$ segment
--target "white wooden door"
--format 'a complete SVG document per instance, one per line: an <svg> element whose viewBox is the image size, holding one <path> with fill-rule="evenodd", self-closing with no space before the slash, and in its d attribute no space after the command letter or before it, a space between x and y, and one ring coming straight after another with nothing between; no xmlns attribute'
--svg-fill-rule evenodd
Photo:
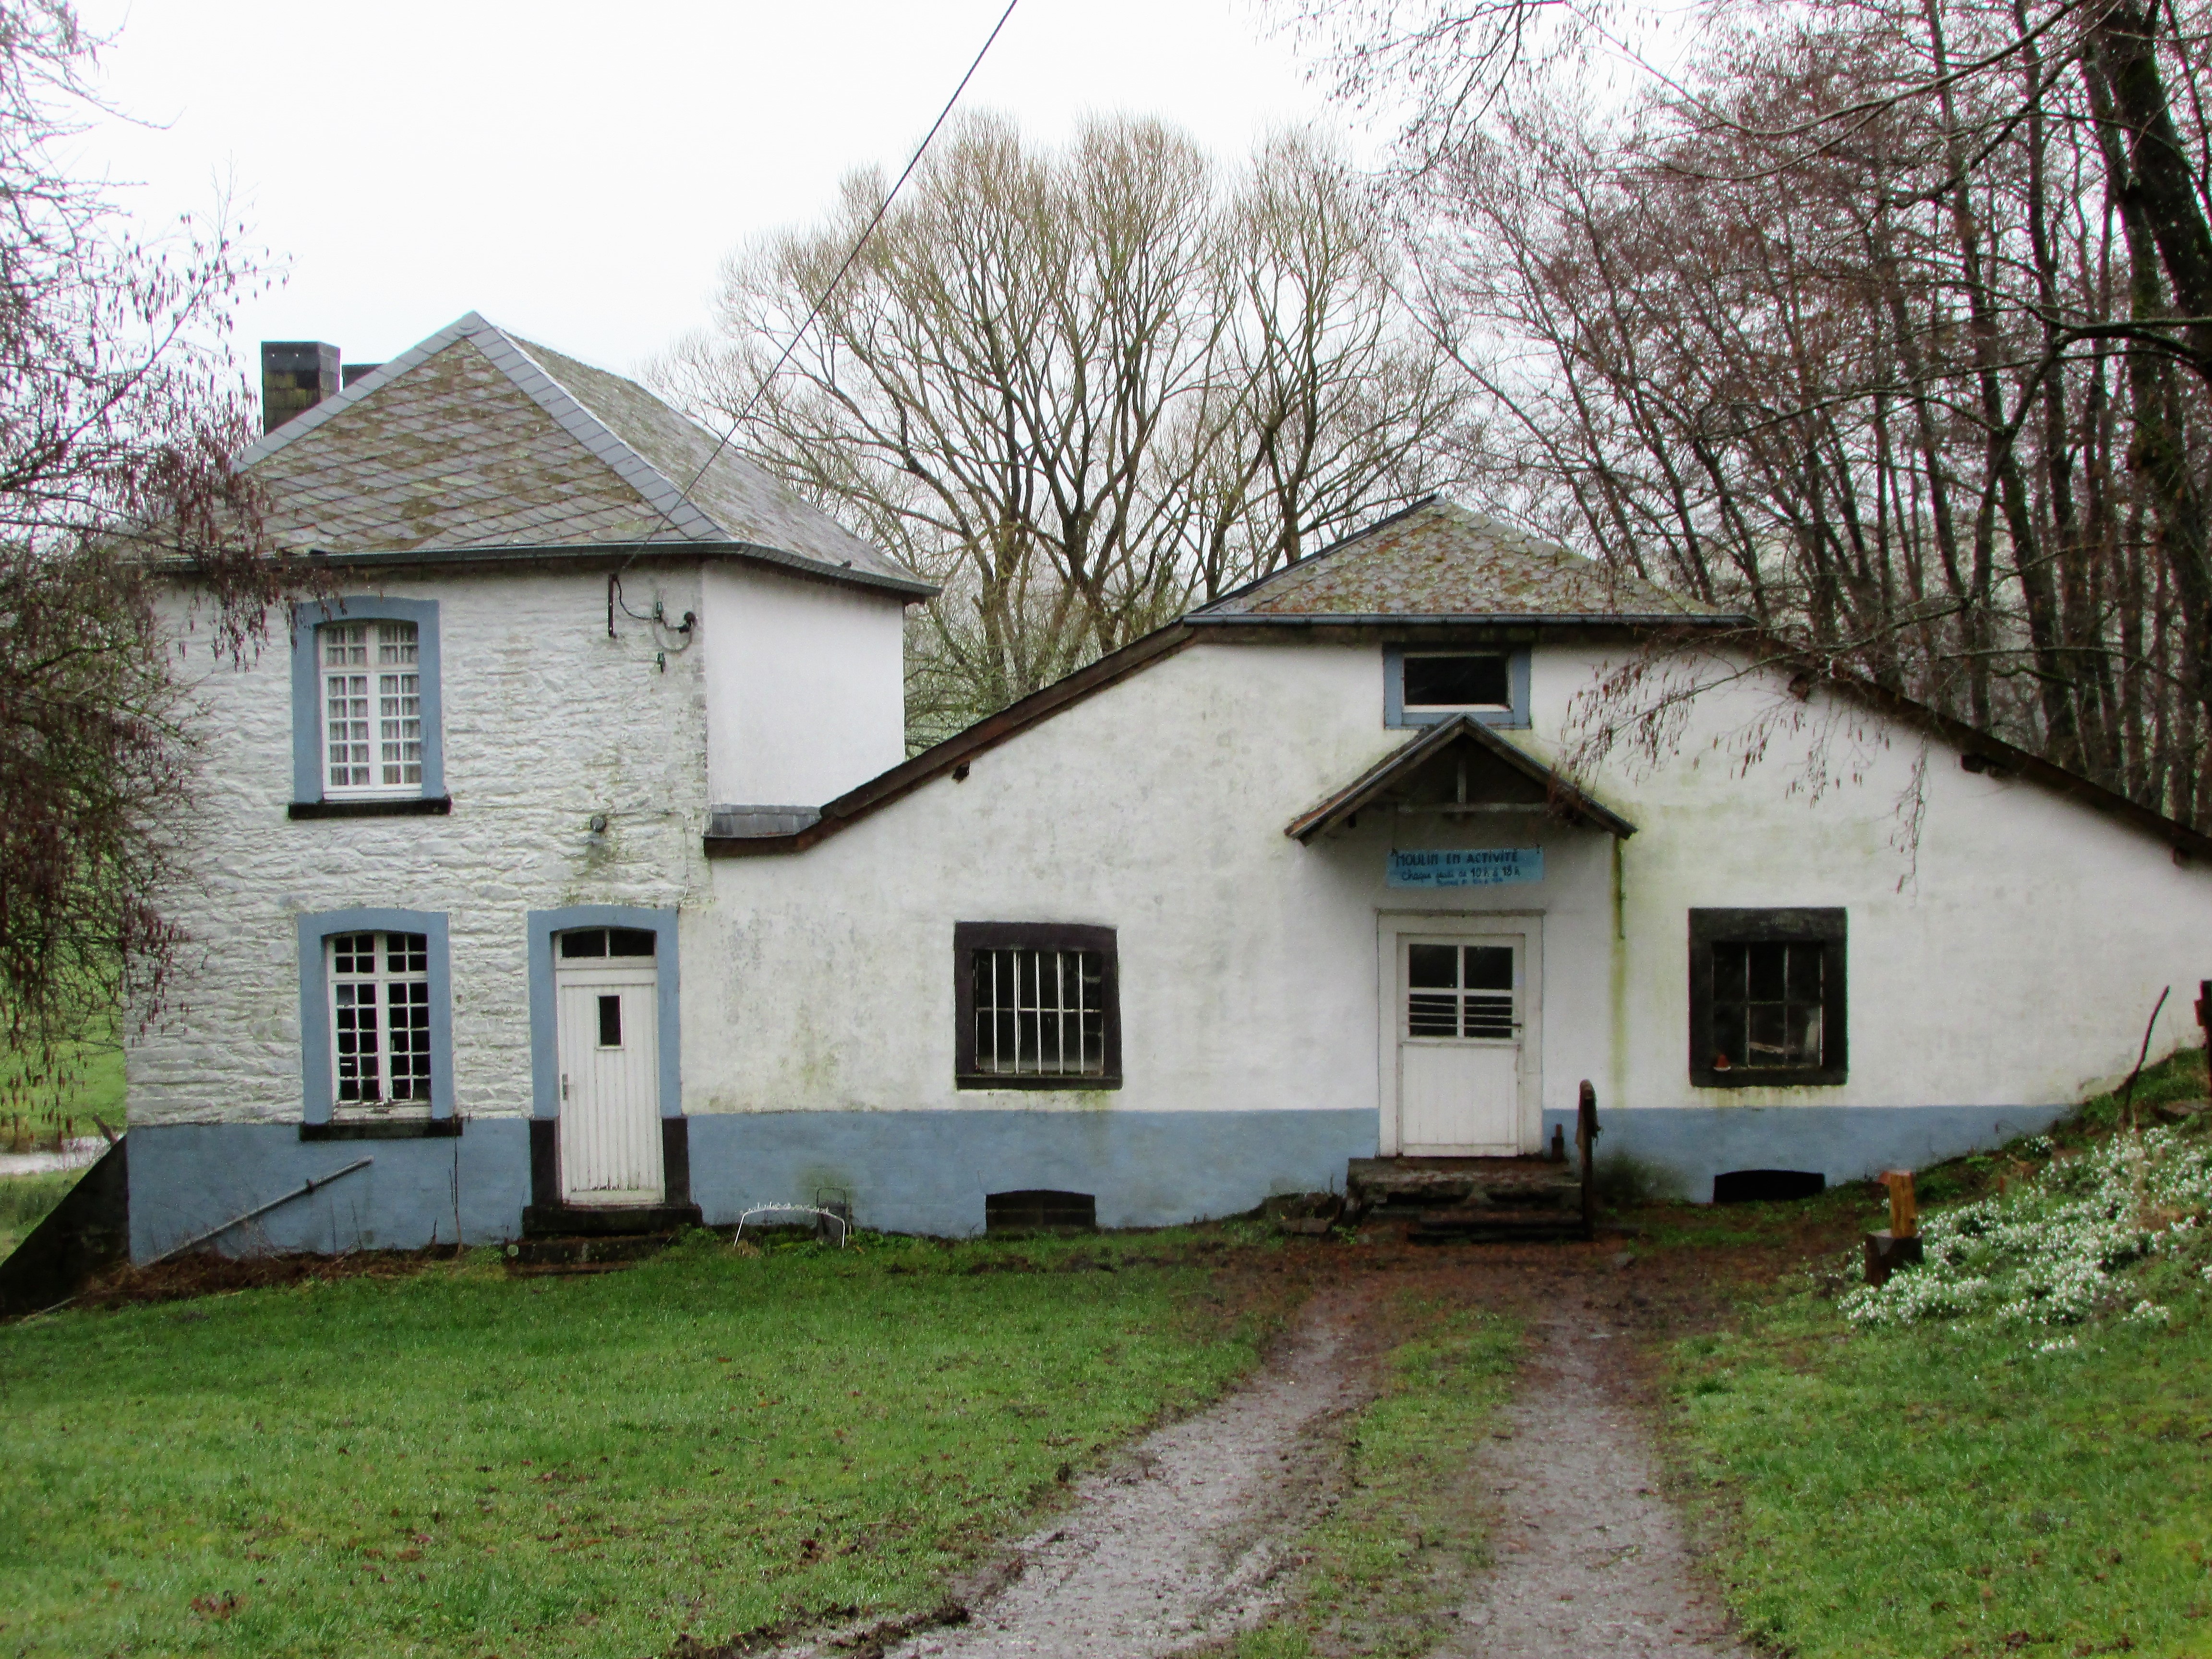
<svg viewBox="0 0 2212 1659"><path fill-rule="evenodd" d="M1527 970L1527 939L1522 934L1431 935L1407 933L1398 935L1396 1008L1397 1152L1412 1156L1515 1156L1528 1148L1523 1066L1527 1005L1534 994Z"/></svg>
<svg viewBox="0 0 2212 1659"><path fill-rule="evenodd" d="M653 1205L663 1201L665 1192L659 1084L656 969L651 963L576 965L563 962L556 970L557 1043L561 1082L559 1143L563 1201L586 1206Z"/></svg>

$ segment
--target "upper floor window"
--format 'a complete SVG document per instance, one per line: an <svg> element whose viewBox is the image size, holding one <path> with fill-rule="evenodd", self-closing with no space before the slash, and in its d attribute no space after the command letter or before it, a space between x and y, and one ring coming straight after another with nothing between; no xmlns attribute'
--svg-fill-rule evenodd
<svg viewBox="0 0 2212 1659"><path fill-rule="evenodd" d="M963 923L956 924L956 1084L963 1088L1115 1088L1121 1083L1116 939L1113 928L1054 924Z"/></svg>
<svg viewBox="0 0 2212 1659"><path fill-rule="evenodd" d="M319 630L323 691L324 790L326 794L420 794L422 779L422 723L418 629L411 621L327 623Z"/></svg>
<svg viewBox="0 0 2212 1659"><path fill-rule="evenodd" d="M1517 647L1432 647L1407 646L1385 647L1385 724L1390 727L1410 727L1437 724L1459 714L1470 714L1486 725L1520 727L1528 725L1529 652Z"/></svg>
<svg viewBox="0 0 2212 1659"><path fill-rule="evenodd" d="M292 678L294 781L290 816L295 818L445 812L448 808L443 770L439 611L437 601L356 596L295 606Z"/></svg>

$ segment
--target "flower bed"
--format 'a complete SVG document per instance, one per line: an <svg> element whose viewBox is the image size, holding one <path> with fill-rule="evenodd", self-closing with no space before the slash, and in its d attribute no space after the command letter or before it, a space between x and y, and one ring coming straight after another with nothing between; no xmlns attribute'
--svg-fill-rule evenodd
<svg viewBox="0 0 2212 1659"><path fill-rule="evenodd" d="M1923 1225L1924 1264L1894 1274L1884 1285L1861 1287L1843 1297L1842 1311L1855 1325L1875 1327L1945 1319L2029 1326L2070 1325L2131 1303L2125 1317L2154 1322L2167 1316L2161 1304L2130 1291L2134 1273L2153 1259L2194 1262L2212 1255L2212 1239L2203 1224L2212 1208L2212 1139L2192 1126L2115 1134L2072 1156L2051 1157L2052 1143L2040 1136L2021 1150L2051 1160L2011 1190L1934 1214Z"/></svg>

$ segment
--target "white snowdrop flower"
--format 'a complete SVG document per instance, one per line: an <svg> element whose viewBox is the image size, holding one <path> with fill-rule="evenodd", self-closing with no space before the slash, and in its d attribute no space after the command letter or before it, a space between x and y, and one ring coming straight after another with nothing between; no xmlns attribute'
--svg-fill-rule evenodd
<svg viewBox="0 0 2212 1659"><path fill-rule="evenodd" d="M2185 1141L2174 1129L2160 1128L2107 1142L2075 1158L2055 1161L2010 1193L1965 1204L1928 1218L1923 1231L1924 1264L1897 1273L1884 1286L1855 1289L1840 1304L1845 1318L1862 1326L1899 1325L1943 1318L1962 1329L1978 1322L2045 1328L2080 1323L2110 1304L2119 1287L2117 1275L2152 1255L2195 1255L2212 1201L2212 1146ZM2160 1324L2171 1316L2141 1301L2126 1318ZM2201 1275L2212 1284L2212 1264Z"/></svg>

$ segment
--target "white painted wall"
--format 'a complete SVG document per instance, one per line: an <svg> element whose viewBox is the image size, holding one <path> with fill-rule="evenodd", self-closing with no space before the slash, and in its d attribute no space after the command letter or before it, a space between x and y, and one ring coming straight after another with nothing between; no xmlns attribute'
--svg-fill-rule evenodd
<svg viewBox="0 0 2212 1659"><path fill-rule="evenodd" d="M713 802L727 804L819 805L903 759L903 606L898 598L785 574L755 566L717 562L702 573L701 621L708 717L708 788Z"/></svg>
<svg viewBox="0 0 2212 1659"><path fill-rule="evenodd" d="M966 781L944 777L799 856L705 861L699 844L709 799L812 803L897 760L894 603L821 605L811 585L641 565L629 595L702 612L700 639L658 672L646 629L606 638L603 575L548 572L393 578L391 593L441 600L448 817L292 822L289 668L281 641L249 669L207 673L208 791L196 828L197 880L170 903L193 939L168 1016L130 1052L132 1121L296 1121L301 1105L295 915L369 903L448 913L453 943L455 1102L468 1116L529 1112L525 909L593 902L680 907L684 1110L1376 1109L1381 1103L1377 912L1535 913L1544 954L1543 1103L1565 1109L1587 1076L1605 1106L2057 1104L2125 1069L2159 988L2175 985L2160 1046L2184 1034L2195 980L2212 972L2212 872L2177 867L2163 843L2028 784L1966 775L1948 750L1929 750L1917 865L1899 848L1897 803L1924 753L1917 735L1860 717L1854 781L1817 798L1796 786L1818 721L1739 775L1725 738L1788 693L1750 681L1700 703L1668 764L1598 778L1597 793L1641 828L1625 850L1624 939L1615 938L1610 839L1597 830L1370 817L1342 841L1302 848L1282 827L1408 737L1382 727L1382 652L1373 645L1194 646L976 757ZM1850 1081L1836 1088L1698 1091L1686 1081L1686 910L1693 905L1844 905L1850 912ZM1105 1093L954 1090L952 927L957 921L1069 921L1118 928L1126 1087ZM777 595L818 620L815 692L846 672L824 643L842 626L860 656L836 768L807 773L807 734L781 736L746 685L804 630L775 626ZM1385 887L1384 854L1399 845L1542 844L1543 884L1429 894ZM1600 659L1585 647L1544 647L1536 660L1530 750L1547 753ZM708 707L736 711L732 766L760 765L750 783L709 778L720 749Z"/></svg>
<svg viewBox="0 0 2212 1659"><path fill-rule="evenodd" d="M131 1122L298 1121L301 1108L296 915L358 905L447 912L451 935L456 1109L465 1115L527 1115L531 1104L524 911L576 903L689 904L704 883L705 708L696 646L657 670L649 632L625 623L607 637L604 573L531 572L351 578L343 591L440 601L445 774L453 807L450 817L287 821L293 782L289 660L283 629L245 671L210 665L198 684L207 744L203 801L193 824L193 882L166 902L191 937L167 1015L127 1053ZM700 606L696 569L643 562L625 577L632 606L659 596L673 616ZM602 836L586 828L599 811L611 820Z"/></svg>
<svg viewBox="0 0 2212 1659"><path fill-rule="evenodd" d="M1696 704L1674 757L1647 776L1615 770L1595 788L1641 830L1626 848L1623 931L1616 939L1609 838L1552 824L1522 833L1373 817L1340 842L1299 847L1282 827L1408 736L1383 730L1378 647L1196 645L976 758L965 782L945 777L800 856L716 862L708 947L685 1002L714 1010L686 1030L688 1110L1011 1109L1218 1110L1379 1106L1377 912L1539 912L1545 961L1544 1104L1571 1108L1581 1078L1596 1082L1605 1108L1796 1103L1873 1106L2061 1103L2127 1066L2159 988L2178 987L2166 1042L2184 1036L2195 979L2212 972L2212 871L2178 868L2162 842L2023 782L2000 784L1961 772L1955 752L1929 750L1917 866L1899 848L1898 803L1924 750L1917 735L1844 710L1832 744L1856 780L1816 798L1800 786L1820 722L1778 738L1765 762L1740 772L1724 755L1725 738L1789 694L1763 679L1743 682ZM1837 1087L1703 1091L1687 1083L1687 909L1692 906L1826 905L1850 910L1850 1080ZM1065 920L1118 927L1126 1086L1116 1092L957 1091L951 1085L954 921ZM1384 886L1384 854L1397 845L1542 844L1543 884L1431 894ZM1570 700L1599 665L1589 649L1539 649L1531 732L1509 734L1540 755L1558 743Z"/></svg>

